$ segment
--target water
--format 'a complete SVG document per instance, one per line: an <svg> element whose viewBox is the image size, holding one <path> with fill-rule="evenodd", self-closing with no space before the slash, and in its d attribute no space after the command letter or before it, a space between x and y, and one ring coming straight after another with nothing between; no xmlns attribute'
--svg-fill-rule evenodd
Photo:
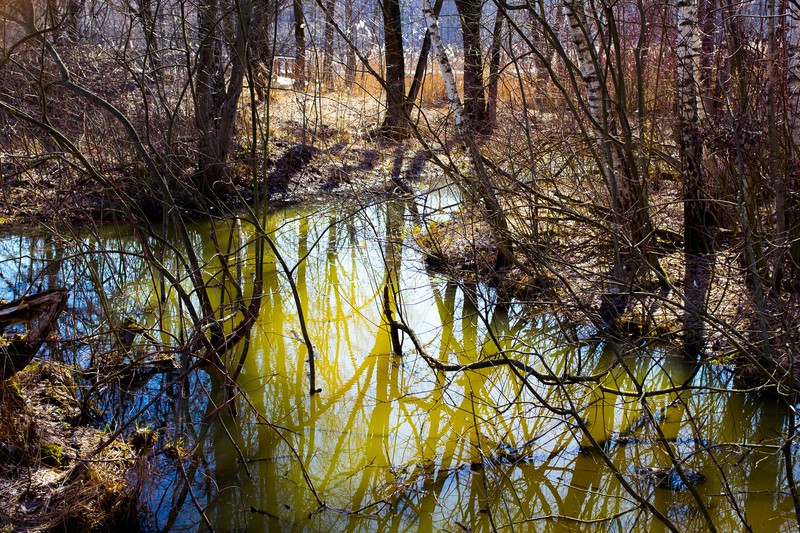
<svg viewBox="0 0 800 533"><path fill-rule="evenodd" d="M141 484L148 528L179 531L213 528L218 531L588 531L669 531L655 513L683 531L704 531L709 518L720 531L785 531L797 529L781 448L789 420L788 408L774 396L744 391L726 366L689 364L658 344L629 347L582 342L552 314L536 314L518 303L499 302L497 293L482 285L457 284L427 270L414 243L414 231L425 224L420 212L437 213L449 202L446 195L416 206L398 201L366 206L289 208L270 215L269 230L293 277L315 355L317 395L310 396L308 353L290 284L279 262L269 252L259 266L253 226L223 222L192 227L193 248L203 264L201 275L228 333L242 316L236 310L238 282L247 301L260 268L264 297L248 342L223 358L230 372L243 360L233 410L222 403L234 391L211 369L158 374L138 388L105 383L91 388L99 424L111 428L149 425L160 433L156 453L138 467L131 480ZM147 264L132 227L119 225L91 235L70 236L24 232L5 235L0 242L0 280L7 298L31 287L67 286L73 295L61 321L63 342L52 344L47 354L86 368L119 357L149 360L164 351L186 367L203 353L178 348L199 331L188 309L200 307L200 297L181 267L182 250L161 249L156 238L148 241L184 297ZM594 382L544 382L507 365L456 372L433 371L402 332L402 355L393 354L392 333L385 316L387 307L415 332L428 355L449 364L466 365L504 355L548 376L598 376ZM703 474L693 493L672 476L676 490L659 488L647 469L672 467L677 460L686 472ZM110 325L129 315L148 328L150 339L139 336L128 354L120 352Z"/></svg>

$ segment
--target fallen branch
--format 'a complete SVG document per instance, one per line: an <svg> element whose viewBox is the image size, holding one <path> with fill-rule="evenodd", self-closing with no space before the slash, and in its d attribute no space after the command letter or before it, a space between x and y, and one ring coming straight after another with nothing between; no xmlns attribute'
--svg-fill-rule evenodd
<svg viewBox="0 0 800 533"><path fill-rule="evenodd" d="M53 289L17 299L8 303L0 304L0 333L4 332L7 327L14 324L24 323L30 326L26 334L21 336L16 335L10 339L6 338L7 343L0 348L0 357L2 361L0 371L0 379L7 379L26 367L48 337L53 331L57 319L66 303L68 295L66 289Z"/></svg>

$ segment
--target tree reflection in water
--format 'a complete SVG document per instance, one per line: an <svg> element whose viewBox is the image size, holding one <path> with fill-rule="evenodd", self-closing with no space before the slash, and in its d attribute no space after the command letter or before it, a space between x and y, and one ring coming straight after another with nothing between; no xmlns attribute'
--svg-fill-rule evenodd
<svg viewBox="0 0 800 533"><path fill-rule="evenodd" d="M203 266L202 276L219 324L230 334L253 292L258 267L263 285L262 307L246 341L221 358L227 373L242 365L235 386L186 348L199 331L188 308L197 296L189 279L178 276L161 287L162 273L150 265L141 244L126 227L109 228L79 239L37 234L5 235L0 242L2 291L8 300L31 287L68 286L71 295L62 324L62 342L51 343L47 355L86 369L112 355L120 317L133 317L148 333L136 337L126 357L143 359L170 356L181 362L179 369L156 374L138 389L87 377L81 389L87 419L112 431L146 425L159 430L159 443L141 477L147 526L160 530L194 530L205 522L221 531L288 529L382 531L524 528L539 531L577 531L589 528L642 531L705 529L704 507L718 530L773 531L793 525L792 501L785 487L785 462L778 457L789 426L787 410L772 399L741 389L725 366L687 362L653 341L632 346L581 341L553 315L536 315L484 285L453 282L427 270L414 246L412 228L421 215L404 198L359 208L311 212L288 209L274 213L266 229L291 270L315 352L318 395L308 395L308 353L288 280L273 256L258 266L254 248L260 237L248 223L194 227L192 237ZM455 372L430 369L404 331L391 327L398 320L414 332L427 353L452 366L508 357L554 379L548 384L505 365ZM707 478L694 487L696 493L664 490L640 474L642 466L698 472ZM180 253L165 249L162 270L181 273ZM563 376L599 376L596 380L571 382ZM659 522L642 500L666 518Z"/></svg>

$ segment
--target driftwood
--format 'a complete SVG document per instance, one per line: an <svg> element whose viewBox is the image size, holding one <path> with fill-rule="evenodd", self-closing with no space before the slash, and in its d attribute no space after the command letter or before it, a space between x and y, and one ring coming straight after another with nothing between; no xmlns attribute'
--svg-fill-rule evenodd
<svg viewBox="0 0 800 533"><path fill-rule="evenodd" d="M12 376L27 366L55 328L56 322L66 303L68 295L66 289L54 289L33 294L10 302L0 304L0 333L3 337L0 349L0 379L6 379ZM25 334L3 335L7 328L16 324L24 324L27 330Z"/></svg>

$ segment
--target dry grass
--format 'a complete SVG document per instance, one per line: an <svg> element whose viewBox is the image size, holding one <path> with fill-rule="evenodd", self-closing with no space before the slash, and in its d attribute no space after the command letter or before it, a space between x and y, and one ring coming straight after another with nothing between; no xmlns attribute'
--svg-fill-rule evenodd
<svg viewBox="0 0 800 533"><path fill-rule="evenodd" d="M127 472L133 464L134 453L123 441L115 442L96 455L92 452L105 436L100 430L72 425L79 415L75 385L70 370L60 364L37 362L3 384L0 405L0 488L0 528L5 531L106 531L123 524L136 524L136 498L127 481Z"/></svg>

